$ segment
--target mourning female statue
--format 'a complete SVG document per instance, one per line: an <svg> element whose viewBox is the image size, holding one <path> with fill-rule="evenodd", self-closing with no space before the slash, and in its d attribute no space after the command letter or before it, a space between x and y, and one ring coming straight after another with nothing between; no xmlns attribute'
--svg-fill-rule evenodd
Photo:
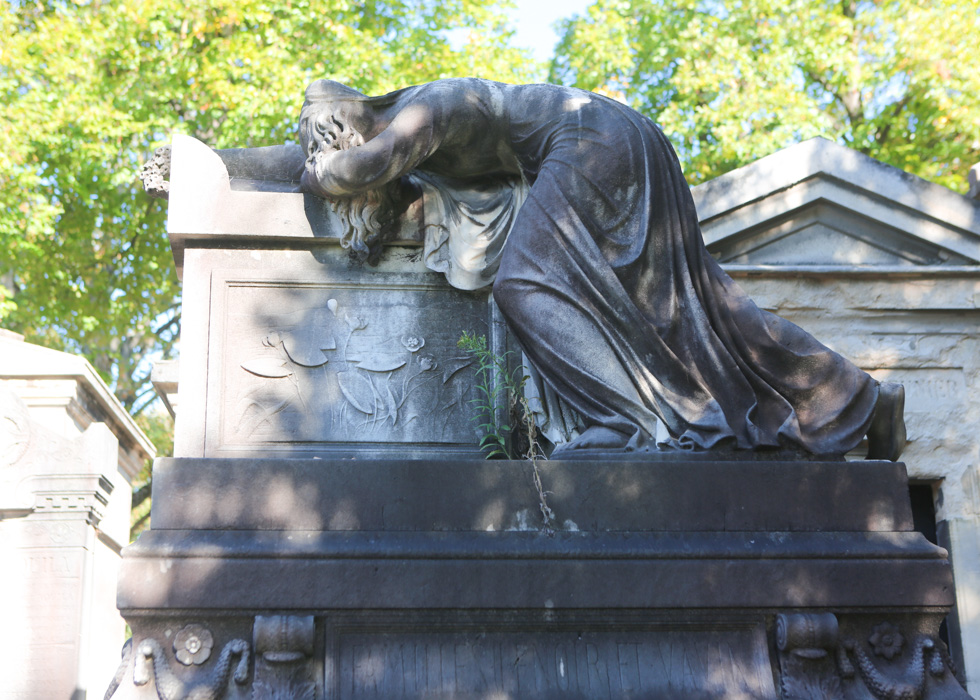
<svg viewBox="0 0 980 700"><path fill-rule="evenodd" d="M581 433L555 453L567 457L603 450L645 451L663 448L748 450L795 449L818 455L842 455L868 436L870 458L897 459L905 442L902 386L881 384L793 324L758 308L718 265L704 247L694 203L670 143L652 121L623 105L593 93L550 85L505 85L477 79L450 79L404 89L374 98L324 79L308 86L300 124L301 143L307 156L303 188L336 201L350 228L342 241L363 257L372 255L386 222L422 191L426 230L425 261L457 287L474 289L493 284L493 297L544 385L581 416Z"/></svg>

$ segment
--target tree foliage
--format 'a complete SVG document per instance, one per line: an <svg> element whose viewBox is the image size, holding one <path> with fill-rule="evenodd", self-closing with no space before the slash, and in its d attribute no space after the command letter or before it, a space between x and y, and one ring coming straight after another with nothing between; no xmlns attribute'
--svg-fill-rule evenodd
<svg viewBox="0 0 980 700"><path fill-rule="evenodd" d="M703 181L811 136L825 136L902 169L963 192L969 167L980 159L980 77L974 48L980 33L980 2L974 0L637 0L597 0L583 15L565 22L550 79L617 96L657 120L671 138L693 183Z"/></svg>
<svg viewBox="0 0 980 700"><path fill-rule="evenodd" d="M172 457L174 444L173 419L161 405L157 404L142 412L136 418L136 422L156 448L158 457ZM130 535L133 540L143 531L149 527L150 519L152 488L152 460L147 460L140 472L133 481L130 524L131 526Z"/></svg>
<svg viewBox="0 0 980 700"><path fill-rule="evenodd" d="M136 413L150 400L147 357L174 352L179 324L179 290L165 232L165 203L145 197L136 175L147 156L177 133L189 134L217 148L268 145L292 140L305 85L316 78L331 77L373 94L450 75L473 74L514 82L526 80L532 67L525 55L509 47L500 0L217 0L185 3L181 0L48 1L8 0L0 21L0 325L22 332L33 342L84 354L110 380L123 403Z"/></svg>
<svg viewBox="0 0 980 700"><path fill-rule="evenodd" d="M136 412L149 400L146 357L174 352L179 324L179 290L164 230L165 204L145 197L135 176L148 154L179 131L217 147L259 146L291 140L305 84L318 77L333 77L374 95L414 82L470 74L519 83L535 77L535 65L509 46L500 0L205 0L185 4L178 0L7 0L0 19L0 323L44 345L84 353L113 384L124 403ZM597 0L584 15L567 22L551 73L552 80L616 95L655 118L672 138L693 182L704 180L810 136L824 135L903 169L962 191L968 166L980 159L980 73L971 52L980 33L979 0Z"/></svg>

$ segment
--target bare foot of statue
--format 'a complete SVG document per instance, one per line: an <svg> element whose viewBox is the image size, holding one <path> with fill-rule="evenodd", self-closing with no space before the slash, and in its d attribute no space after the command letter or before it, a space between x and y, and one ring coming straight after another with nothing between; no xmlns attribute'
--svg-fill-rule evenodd
<svg viewBox="0 0 980 700"><path fill-rule="evenodd" d="M570 442L557 446L551 455L551 459L558 459L564 453L580 449L620 450L625 448L629 440L628 436L612 429L597 425L588 428L576 438Z"/></svg>
<svg viewBox="0 0 980 700"><path fill-rule="evenodd" d="M904 419L905 392L902 384L884 382L880 384L879 393L872 419L867 435L868 441L868 450L867 459L897 461L906 446L906 429Z"/></svg>

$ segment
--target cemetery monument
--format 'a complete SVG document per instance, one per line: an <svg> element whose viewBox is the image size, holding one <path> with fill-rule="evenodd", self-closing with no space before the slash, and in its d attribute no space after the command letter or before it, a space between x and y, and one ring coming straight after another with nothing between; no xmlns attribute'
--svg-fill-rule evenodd
<svg viewBox="0 0 980 700"><path fill-rule="evenodd" d="M964 698L937 630L954 597L946 553L912 530L901 451L904 441L902 388L879 383L797 327L757 308L705 252L691 196L669 143L651 121L602 96L557 86L512 86L467 79L440 81L373 98L326 80L310 85L301 115L300 145L216 152L188 137L175 137L167 168L169 233L185 288L175 458L156 461L152 528L125 551L117 601L134 633L107 698L661 698ZM495 400L484 416L507 411L505 392L477 390L487 377L503 382L519 355L528 366L519 401L536 420L522 451L531 459L483 461L474 409ZM463 335L486 340L482 357L458 346ZM843 461L867 435L869 461ZM482 373L488 357L511 367Z"/></svg>

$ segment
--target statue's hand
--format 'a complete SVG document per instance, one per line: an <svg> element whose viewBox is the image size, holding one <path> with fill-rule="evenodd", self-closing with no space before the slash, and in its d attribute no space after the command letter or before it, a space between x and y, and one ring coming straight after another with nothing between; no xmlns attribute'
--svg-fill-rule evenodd
<svg viewBox="0 0 980 700"><path fill-rule="evenodd" d="M323 167L322 162L327 154L320 150L317 150L308 157L305 163L304 171L301 177L301 190L307 192L323 197L328 197L329 195L322 186L320 176Z"/></svg>

